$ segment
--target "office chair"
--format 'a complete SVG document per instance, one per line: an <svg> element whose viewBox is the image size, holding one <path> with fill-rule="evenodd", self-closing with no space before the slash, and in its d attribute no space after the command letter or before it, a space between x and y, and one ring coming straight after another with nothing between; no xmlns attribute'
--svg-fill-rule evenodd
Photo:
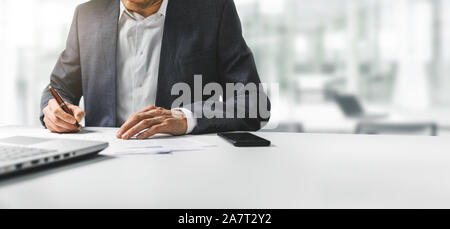
<svg viewBox="0 0 450 229"><path fill-rule="evenodd" d="M335 95L334 93L334 98L337 104L346 117L351 118L377 119L383 118L387 117L387 114L385 114L367 113L361 103L359 99L354 95L350 95L340 94L336 93Z"/></svg>
<svg viewBox="0 0 450 229"><path fill-rule="evenodd" d="M417 135L434 136L438 136L438 127L436 123L391 123L369 122L361 122L356 126L355 134L361 134L378 135L382 134L387 135Z"/></svg>
<svg viewBox="0 0 450 229"><path fill-rule="evenodd" d="M334 95L336 102L345 115L345 116L350 117L359 117L364 116L364 110L360 102L357 97L353 95L348 95L336 94Z"/></svg>

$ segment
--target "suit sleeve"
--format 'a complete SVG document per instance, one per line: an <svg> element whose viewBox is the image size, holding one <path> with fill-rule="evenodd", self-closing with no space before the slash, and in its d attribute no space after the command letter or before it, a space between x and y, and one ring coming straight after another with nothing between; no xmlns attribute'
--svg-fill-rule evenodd
<svg viewBox="0 0 450 229"><path fill-rule="evenodd" d="M260 129L263 123L268 121L269 117L264 118L260 116L259 108L259 103L249 96L250 93L255 93L260 100L263 99L267 100L267 105L266 109L270 112L270 102L266 94L259 87L261 82L256 67L252 52L247 45L243 37L242 32L241 23L233 0L225 0L218 33L218 45L217 49L218 67L218 72L221 86L224 90L223 103L215 106L216 112L222 112L224 118L205 118L201 115L205 111L201 111L201 107L205 105L205 101L191 105L191 108L197 118L197 124L192 133L197 134L234 131L256 131ZM226 94L225 89L227 83L240 83L244 85L255 84L257 87L256 91L238 91L232 94ZM249 117L250 109L256 109L258 117ZM237 118L237 112L244 112L247 118ZM234 118L225 118L230 112ZM231 103L233 110L227 109Z"/></svg>
<svg viewBox="0 0 450 229"><path fill-rule="evenodd" d="M65 101L78 106L82 95L81 71L78 35L78 17L79 7L76 8L66 45L66 48L60 56L52 73L50 79L50 85L58 91ZM40 122L45 126L43 120L44 116L42 110L48 105L48 101L53 98L47 86L42 93L41 102Z"/></svg>

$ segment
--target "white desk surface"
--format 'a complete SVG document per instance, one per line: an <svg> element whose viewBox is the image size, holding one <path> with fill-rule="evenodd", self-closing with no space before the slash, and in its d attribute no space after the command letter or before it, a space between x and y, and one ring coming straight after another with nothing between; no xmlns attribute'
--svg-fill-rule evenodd
<svg viewBox="0 0 450 229"><path fill-rule="evenodd" d="M115 158L103 156L60 167L40 171L36 173L0 180L0 208L204 208L450 208L450 139L443 137L363 136L268 133L257 133L261 136L271 140L274 146L267 148L236 148L214 135L196 136L185 137L215 143L218 147L201 151L181 152L165 155L132 156Z"/></svg>

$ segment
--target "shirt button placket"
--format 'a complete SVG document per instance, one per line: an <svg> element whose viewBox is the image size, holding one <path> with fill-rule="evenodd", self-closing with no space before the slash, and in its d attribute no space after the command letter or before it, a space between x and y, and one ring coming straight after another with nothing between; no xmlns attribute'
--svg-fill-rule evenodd
<svg viewBox="0 0 450 229"><path fill-rule="evenodd" d="M135 98L136 96L135 103L135 108L138 110L143 108L141 106L140 108L141 94L141 89L140 87L142 79L142 70L144 65L144 61L141 57L142 36L141 32L143 31L142 24L142 22L138 22L137 27L136 48L136 59L138 68L137 69L137 73L135 79L135 86L134 84L135 90Z"/></svg>
<svg viewBox="0 0 450 229"><path fill-rule="evenodd" d="M133 93L132 91L133 97L133 110L135 113L139 109L138 104L139 97L138 92L136 85L139 79L139 70L140 62L136 55L139 48L139 38L140 34L139 33L140 30L139 26L139 22L134 22L136 23L135 26L136 31L135 32L135 37L134 41L135 43L134 58L133 58L135 62L135 69L133 77Z"/></svg>

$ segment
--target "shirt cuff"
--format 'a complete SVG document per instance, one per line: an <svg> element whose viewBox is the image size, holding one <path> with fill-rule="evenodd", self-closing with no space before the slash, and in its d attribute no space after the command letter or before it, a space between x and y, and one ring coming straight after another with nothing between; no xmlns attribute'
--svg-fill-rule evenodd
<svg viewBox="0 0 450 229"><path fill-rule="evenodd" d="M192 111L189 110L185 108L175 108L175 110L179 110L179 111L183 112L187 120L187 129L185 134L189 134L193 131L197 124L197 120L194 116L192 112Z"/></svg>

